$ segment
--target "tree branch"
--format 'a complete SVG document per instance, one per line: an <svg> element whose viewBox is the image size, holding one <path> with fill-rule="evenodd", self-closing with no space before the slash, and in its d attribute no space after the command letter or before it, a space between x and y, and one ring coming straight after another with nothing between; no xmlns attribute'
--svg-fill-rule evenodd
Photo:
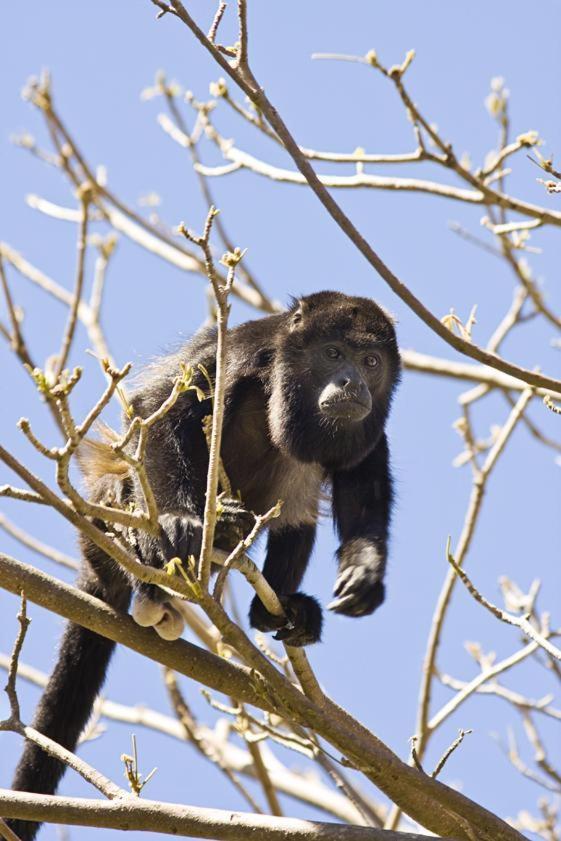
<svg viewBox="0 0 561 841"><path fill-rule="evenodd" d="M0 586L17 595L23 590L31 601L90 630L117 642L216 690L262 708L271 709L269 703L254 690L249 669L229 662L183 640L172 642L162 640L152 629L139 627L131 618L112 609L104 602L86 594L69 585L12 558L0 552Z"/></svg>
<svg viewBox="0 0 561 841"><path fill-rule="evenodd" d="M106 802L97 800L36 795L0 789L0 809L6 817L35 821L124 830L151 831L164 834L216 839L223 841L247 841L248 837L258 837L264 841L361 841L423 841L427 837L415 834L387 832L376 828L353 827L344 825L270 816L165 803L138 798Z"/></svg>

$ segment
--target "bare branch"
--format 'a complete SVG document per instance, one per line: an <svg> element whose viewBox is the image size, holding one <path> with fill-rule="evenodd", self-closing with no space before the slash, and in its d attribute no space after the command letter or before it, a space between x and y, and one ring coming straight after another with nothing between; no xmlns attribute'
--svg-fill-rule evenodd
<svg viewBox="0 0 561 841"><path fill-rule="evenodd" d="M439 775L452 753L461 745L465 736L473 732L471 729L466 730L460 729L458 736L450 745L439 760L435 768L431 773L431 777L435 778Z"/></svg>
<svg viewBox="0 0 561 841"><path fill-rule="evenodd" d="M485 204L485 197L481 192L459 188L421 179L380 176L361 172L351 176L331 175L317 175L318 183L327 188L354 189L363 188L410 192L422 192L472 204ZM309 186L306 177L300 173L271 165L235 147L229 142L223 141L220 146L223 156L233 164L230 168L206 166L202 164L195 165L196 170L206 177L220 177L244 169L277 182Z"/></svg>
<svg viewBox="0 0 561 841"><path fill-rule="evenodd" d="M63 339L61 349L58 355L55 371L55 380L59 378L67 362L77 322L78 310L82 295L85 271L85 260L87 245L87 236L89 216L89 206L91 198L91 188L89 184L84 184L80 190L81 210L81 219L77 243L78 259L75 286L67 325Z"/></svg>
<svg viewBox="0 0 561 841"><path fill-rule="evenodd" d="M522 616L516 616L498 607L485 598L475 586L462 568L457 563L448 547L447 552L448 560L456 574L476 601L483 606L501 621L519 628L523 634L533 640L551 656L561 661L561 650L551 642L544 634L537 630L529 620L528 615Z"/></svg>
<svg viewBox="0 0 561 841"><path fill-rule="evenodd" d="M220 629L228 643L232 644L271 684L271 694L263 695L264 683L254 692L256 672L248 672L183 641L163 642L148 629L142 629L103 603L28 567L0 554L0 585L13 592L25 590L29 598L40 603L80 624L137 650L228 695L264 708L286 701L290 707L292 716L313 728L343 751L382 788L405 804L409 813L430 825L450 826L448 832L464 837L464 820L480 829L482 838L491 841L492 837L484 827L500 826L505 841L520 841L520 836L489 812L474 804L462 795L419 775L402 763L377 739L331 702L326 703L324 711L317 708L277 672L260 654L237 627L230 622L215 601L203 594L203 607ZM451 816L450 810L461 816L459 820ZM394 787L394 780L399 782L399 793Z"/></svg>
<svg viewBox="0 0 561 841"><path fill-rule="evenodd" d="M62 552L38 540L28 533L11 522L4 514L0 513L0 528L2 529L12 537L35 552L61 565L74 570L79 569L79 562Z"/></svg>
<svg viewBox="0 0 561 841"><path fill-rule="evenodd" d="M21 594L20 611L17 617L19 625L19 629L10 660L7 683L5 689L10 705L10 718L6 724L10 727L17 725L20 721L20 709L16 689L16 683L19 659L27 631L30 624L30 620L27 616L27 602L25 593L22 589Z"/></svg>
<svg viewBox="0 0 561 841"><path fill-rule="evenodd" d="M210 244L210 237L213 223L218 211L212 206L208 213L202 236L198 237L192 234L181 224L179 229L181 233L200 247L204 253L206 273L212 288L217 307L216 315L217 333L216 366L209 454L202 541L202 545L198 568L198 576L203 588L208 588L217 514L217 497L220 467L220 452L224 411L227 331L229 308L228 297L234 283L236 267L244 255L239 248L224 255L221 262L229 268L225 284L221 284L215 266Z"/></svg>
<svg viewBox="0 0 561 841"><path fill-rule="evenodd" d="M480 672L477 676L470 681L463 684L457 694L434 715L427 724L428 730L435 730L469 697L482 689L483 685L524 660L536 651L539 643L532 642L509 657ZM446 682L443 675L439 675L442 682Z"/></svg>
<svg viewBox="0 0 561 841"><path fill-rule="evenodd" d="M139 627L132 619L112 609L104 602L86 594L63 582L5 555L0 552L0 586L12 593L19 594L23 589L28 599L92 631L122 644L178 672L194 679L218 691L263 708L271 708L267 701L254 691L249 670L229 662L183 640L171 642L161 640L151 629Z"/></svg>
<svg viewBox="0 0 561 841"><path fill-rule="evenodd" d="M561 772L552 765L547 756L547 752L542 739L534 722L530 714L527 710L523 717L524 728L528 739L534 750L534 760L538 766L547 777L552 780L558 792L561 793Z"/></svg>
<svg viewBox="0 0 561 841"><path fill-rule="evenodd" d="M17 488L6 484L1 486L0 487L0 497L12 498L20 501L36 503L37 504L47 504L45 500L37 493L30 491Z"/></svg>
<svg viewBox="0 0 561 841"><path fill-rule="evenodd" d="M10 341L13 349L23 362L32 365L31 359L27 350L26 345L21 332L19 321L8 284L4 266L4 264L1 247L0 250L0 280L6 301L12 331Z"/></svg>
<svg viewBox="0 0 561 841"><path fill-rule="evenodd" d="M435 608L424 657L417 716L416 731L418 738L417 751L422 762L433 730L429 728L430 709L434 676L436 672L436 660L444 627L456 582L456 574L451 568L446 577L438 598ZM475 531L488 479L511 434L533 396L531 388L523 392L502 428L486 458L483 467L476 472L461 534L456 547L455 554L458 566L463 564L468 553ZM394 806L386 822L386 828L395 828L399 821L400 809Z"/></svg>
<svg viewBox="0 0 561 841"><path fill-rule="evenodd" d="M3 811L7 817L25 820L56 822L63 824L125 830L150 831L171 835L211 838L219 838L223 841L247 841L248 834L266 841L367 841L423 841L427 837L408 833L395 833L373 828L356 827L330 823L324 824L312 821L196 807L135 798L119 799L107 802L87 799L37 795L0 789L0 798Z"/></svg>
<svg viewBox="0 0 561 841"><path fill-rule="evenodd" d="M18 837L10 828L2 818L0 818L0 836L7 841L21 841Z"/></svg>
<svg viewBox="0 0 561 841"><path fill-rule="evenodd" d="M128 706L100 697L96 704L96 712L103 718L149 729L181 741L192 740L196 748L195 740L200 739L212 754L214 761L221 762L234 773L238 772L250 777L254 776L253 760L248 752L227 740L220 721L214 730L197 722L195 736L188 733L189 723L144 706ZM293 798L310 804L348 823L361 824L362 812L348 799L349 795L338 794L314 777L287 768L269 751L265 751L265 760L275 789ZM46 687L48 677L45 673L19 661L17 677L40 687ZM0 652L0 669L9 669L10 658Z"/></svg>
<svg viewBox="0 0 561 841"><path fill-rule="evenodd" d="M508 735L508 748L506 752L508 759L516 770L524 777L549 791L560 792L561 788L558 784L541 775L527 765L520 755L516 739L513 731L509 728Z"/></svg>
<svg viewBox="0 0 561 841"><path fill-rule="evenodd" d="M164 669L164 681L173 708L184 735L203 756L217 765L240 794L247 802L252 810L261 814L261 810L249 792L242 784L237 776L225 761L221 751L217 749L215 744L207 739L194 717L179 687L175 673L170 669Z"/></svg>
<svg viewBox="0 0 561 841"><path fill-rule="evenodd" d="M207 36L210 42L214 43L220 23L226 10L227 6L226 2L223 0L221 0L210 28Z"/></svg>

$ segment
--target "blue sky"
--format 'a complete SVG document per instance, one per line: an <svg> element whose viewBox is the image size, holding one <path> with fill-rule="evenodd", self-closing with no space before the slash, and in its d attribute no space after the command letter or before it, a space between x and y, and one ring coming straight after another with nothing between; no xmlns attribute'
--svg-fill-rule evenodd
<svg viewBox="0 0 561 841"><path fill-rule="evenodd" d="M456 4L352 0L345 4L316 0L258 3L250 3L252 69L302 146L350 152L358 145L374 152L411 151L414 143L403 110L389 84L364 66L310 60L313 51L363 54L374 47L385 64L399 63L411 47L417 51L406 81L423 112L461 152L480 162L496 142L497 129L483 105L492 76L504 76L509 90L513 135L535 128L546 141L545 154L561 151L561 124L557 87L561 62L549 36L561 25L561 13L555 0L541 2L539 15L507 2ZM141 102L140 94L160 68L201 99L220 74L185 28L169 17L157 22L149 0L74 4L29 0L24 9L9 3L3 11L3 49L0 58L0 237L69 289L74 281L75 227L39 215L23 201L30 192L69 206L75 201L60 175L10 144L10 136L27 129L46 145L41 119L19 95L26 78L49 67L60 112L90 162L107 166L110 187L130 204L153 190L161 196L160 214L166 222L200 229L206 210L187 159L155 123L162 101ZM470 473L450 466L462 446L453 428L461 384L406 373L392 412L390 431L397 495L386 605L372 617L359 621L328 615L323 644L310 651L311 662L326 689L404 757L414 726L421 660L435 600L446 569L444 551L447 535L458 537L470 490ZM302 186L276 185L249 173L238 173L211 184L225 224L269 294L285 303L290 295L331 288L374 297L397 315L400 345L447 358L460 359L396 299ZM510 303L513 280L503 263L450 233L448 223L455 220L479 235L482 210L424 195L340 190L335 196L393 270L440 317L452 307L463 317L478 303L474 340L483 345ZM518 428L493 477L468 563L476 581L492 599L498 598L497 577L509 573L524 589L535 576L543 579L542 607L556 610L561 579L553 529L559 518L559 470L551 453ZM136 368L195 330L207 313L202 278L184 274L122 239L110 270L103 320L117 362L133 361ZM444 771L443 778L504 816L533 807L541 791L515 774L490 734L505 736L507 724L520 728L515 714L498 699L477 697L461 708L434 738L427 764L430 768L461 727L475 729ZM144 731L137 732L145 770L159 765L147 796L195 804L244 808L236 792L189 748ZM462 645L469 638L505 657L519 645L515 630L498 624L458 590L438 662L455 677L473 677L476 668ZM50 474L14 426L25 415L48 443L57 440L46 413L5 345L0 345L4 390L0 440L47 478ZM36 359L41 361L56 350L67 313L11 271L12 293L25 312L25 330ZM120 650L112 667L105 695L126 704L144 703L168 710L157 665ZM550 347L551 329L533 320L504 344L510 359L559 375L559 354ZM19 525L69 553L76 553L74 533L54 515L4 500L2 510ZM49 671L63 622L30 605L33 621L22 659ZM83 756L118 781L122 772L119 755L129 747L129 727L111 724L107 735L82 747ZM305 586L327 604L335 572L335 543L329 522L324 522ZM530 258L536 275L544 280L550 305L561 309L557 232L545 229L532 239L544 251ZM243 148L281 166L293 166L280 151L222 108L216 123ZM559 197L544 195L536 170L523 155L517 158L509 190L528 201L559 208ZM76 411L84 411L103 385L96 363L85 352L89 341L81 331L70 361L85 367L84 383L75 400ZM541 670L524 666L504 682L535 697L555 688ZM478 434L485 436L491 424L505 422L509 406L495 395L474 410ZM16 598L0 592L0 650L9 650L15 630ZM0 786L7 786L19 749L17 738L1 735ZM0 533L1 549L64 578L65 572L37 558ZM536 402L530 414L551 435L559 435L559 421ZM195 684L183 685L201 718L214 719ZM91 793L75 775L68 772L61 790L72 795ZM430 167L373 170L378 173L438 177ZM21 684L23 713L29 720L39 693ZM193 9L206 29L215 4L200 1ZM232 322L256 316L247 306L234 302ZM287 814L312 815L312 811L287 802ZM72 838L94 838L94 830L74 830ZM449 691L437 687L435 701L448 699ZM207 148L203 159L218 162L214 149ZM240 604L247 605L250 592L241 586ZM13 478L0 466L0 484ZM57 837L54 828L46 828L44 840ZM329 164L318 164L317 171L335 171Z"/></svg>

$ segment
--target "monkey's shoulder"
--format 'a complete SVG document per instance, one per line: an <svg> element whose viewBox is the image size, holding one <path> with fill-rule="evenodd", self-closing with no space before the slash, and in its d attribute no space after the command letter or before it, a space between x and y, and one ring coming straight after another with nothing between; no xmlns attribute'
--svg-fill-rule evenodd
<svg viewBox="0 0 561 841"><path fill-rule="evenodd" d="M280 498L283 502L281 517L273 523L273 528L288 525L295 526L305 523L314 523L317 519L322 486L325 480L325 471L319 464L303 462L283 452L275 446L271 439L268 414L268 400L263 385L254 377L240 384L235 394L230 397L223 433L222 454L225 469L234 489L239 492L245 506L257 513L263 513L273 506Z"/></svg>

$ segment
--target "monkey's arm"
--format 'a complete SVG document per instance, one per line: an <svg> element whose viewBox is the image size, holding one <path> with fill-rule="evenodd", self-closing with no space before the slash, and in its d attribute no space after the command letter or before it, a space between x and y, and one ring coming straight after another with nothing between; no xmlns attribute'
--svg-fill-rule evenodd
<svg viewBox="0 0 561 841"><path fill-rule="evenodd" d="M374 450L360 463L350 470L336 472L333 476L333 517L342 543L337 552L339 567L334 589L335 600L328 607L336 612L352 616L359 616L371 613L384 601L385 590L383 581L386 565L388 536L393 496L387 439L385 432Z"/></svg>
<svg viewBox="0 0 561 841"><path fill-rule="evenodd" d="M269 533L266 559L263 568L263 573L268 582L278 595L285 611L286 618L275 617L267 611L256 595L252 602L249 616L251 626L263 631L277 630L276 638L294 646L308 645L318 641L321 635L322 619L321 608L314 598L298 591L311 555L315 539L315 525L303 524L296 527L283 527Z"/></svg>

